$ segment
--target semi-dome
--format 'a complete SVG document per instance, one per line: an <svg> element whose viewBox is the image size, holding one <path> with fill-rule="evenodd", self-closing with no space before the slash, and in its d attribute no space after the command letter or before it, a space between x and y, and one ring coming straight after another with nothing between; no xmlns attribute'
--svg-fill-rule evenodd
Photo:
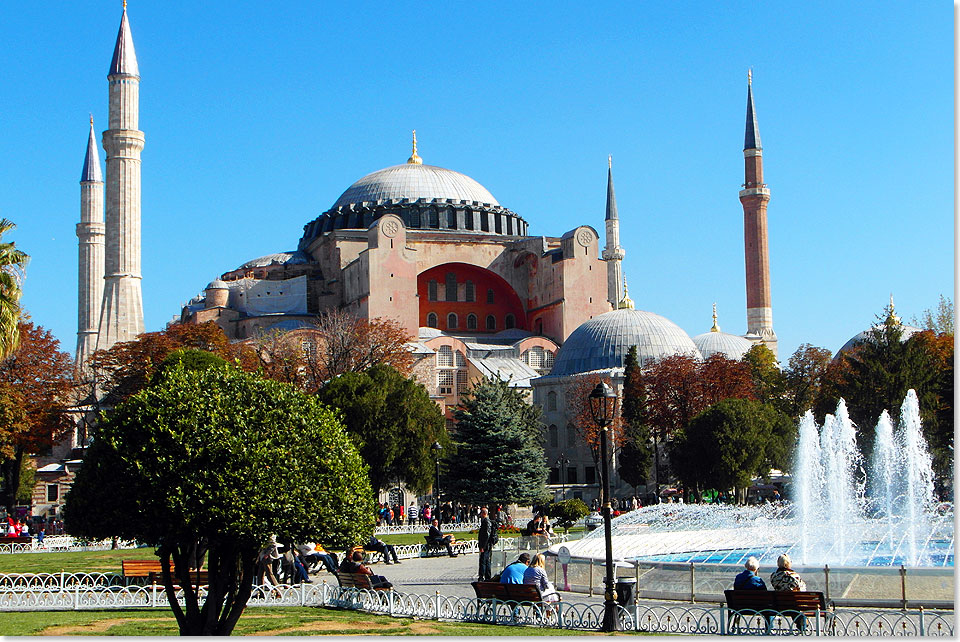
<svg viewBox="0 0 960 642"><path fill-rule="evenodd" d="M550 376L560 376L613 368L622 368L624 358L632 345L637 345L639 363L645 364L664 357L675 355L685 355L700 357L698 348L686 333L678 326L664 317L651 312L626 308L602 314L582 324L569 336L560 349Z"/></svg>
<svg viewBox="0 0 960 642"><path fill-rule="evenodd" d="M264 267L276 264L284 264L288 265L305 264L310 261L309 257L304 253L298 250L293 251L273 253L250 260L241 265L238 269L249 269L259 267Z"/></svg>
<svg viewBox="0 0 960 642"><path fill-rule="evenodd" d="M721 354L729 359L740 360L754 344L744 337L718 331L710 331L696 336L692 339L704 359L716 354Z"/></svg>
<svg viewBox="0 0 960 642"><path fill-rule="evenodd" d="M414 201L421 199L431 200L438 199L443 201L450 200L457 203L461 201L498 206L498 202L487 189L474 179L459 172L430 165L406 163L382 169L368 174L351 185L335 202L332 209L360 203L408 199Z"/></svg>

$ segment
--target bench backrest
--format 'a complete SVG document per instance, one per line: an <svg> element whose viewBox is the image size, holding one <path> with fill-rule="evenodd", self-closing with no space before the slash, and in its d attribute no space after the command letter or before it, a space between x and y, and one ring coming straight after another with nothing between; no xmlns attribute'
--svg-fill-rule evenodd
<svg viewBox="0 0 960 642"><path fill-rule="evenodd" d="M819 608L822 612L826 609L824 596L822 592L803 591L805 592L777 591L775 593L776 609L784 611L812 612Z"/></svg>
<svg viewBox="0 0 960 642"><path fill-rule="evenodd" d="M775 608L774 595L777 592L762 590L725 590L724 593L728 608L735 610L748 610L757 611Z"/></svg>
<svg viewBox="0 0 960 642"><path fill-rule="evenodd" d="M345 588L371 589L370 576L362 573L351 573L339 572L337 576L340 587Z"/></svg>
<svg viewBox="0 0 960 642"><path fill-rule="evenodd" d="M728 608L735 610L749 610L758 611L763 610L813 612L818 608L822 611L826 609L824 596L822 592L807 591L803 592L782 591L746 590L725 590L724 592Z"/></svg>
<svg viewBox="0 0 960 642"><path fill-rule="evenodd" d="M162 568L160 560L122 560L122 570L124 576L146 576L152 573L162 573ZM171 564L171 572L174 572L174 568Z"/></svg>
<svg viewBox="0 0 960 642"><path fill-rule="evenodd" d="M471 582L478 599L495 599L507 601L526 602L541 602L543 598L538 587L530 584L506 584L498 582Z"/></svg>

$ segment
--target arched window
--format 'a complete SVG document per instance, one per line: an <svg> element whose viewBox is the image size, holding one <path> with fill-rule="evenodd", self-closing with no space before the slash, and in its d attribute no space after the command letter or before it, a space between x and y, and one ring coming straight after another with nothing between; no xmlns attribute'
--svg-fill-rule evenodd
<svg viewBox="0 0 960 642"><path fill-rule="evenodd" d="M542 366L545 371L549 372L552 368L554 364L554 359L555 355L553 351L545 350L544 353L543 366Z"/></svg>
<svg viewBox="0 0 960 642"><path fill-rule="evenodd" d="M457 329L458 325L458 316L454 313L449 313L447 317L447 329Z"/></svg>
<svg viewBox="0 0 960 642"><path fill-rule="evenodd" d="M471 313L467 318L467 330L478 330L478 320L476 315Z"/></svg>
<svg viewBox="0 0 960 642"><path fill-rule="evenodd" d="M428 301L437 301L438 295L438 282L435 280L430 280L428 283Z"/></svg>
<svg viewBox="0 0 960 642"><path fill-rule="evenodd" d="M567 447L575 447L577 442L577 435L576 430L573 424L568 424L566 429L567 435Z"/></svg>
<svg viewBox="0 0 960 642"><path fill-rule="evenodd" d="M505 318L505 329L511 329L515 327L515 319L513 314L507 314Z"/></svg>
<svg viewBox="0 0 960 642"><path fill-rule="evenodd" d="M454 367L454 355L452 347L448 345L443 345L438 348L437 353L437 363L438 367Z"/></svg>
<svg viewBox="0 0 960 642"><path fill-rule="evenodd" d="M556 425L551 425L548 430L549 436L549 445L552 447L558 447L558 429Z"/></svg>
<svg viewBox="0 0 960 642"><path fill-rule="evenodd" d="M475 285L472 281L468 280L465 286L465 301L470 302L475 302Z"/></svg>
<svg viewBox="0 0 960 642"><path fill-rule="evenodd" d="M547 396L547 411L553 411L557 410L557 395L555 391L550 391Z"/></svg>
<svg viewBox="0 0 960 642"><path fill-rule="evenodd" d="M445 301L457 301L457 282L455 273L451 272L447 272L445 279Z"/></svg>
<svg viewBox="0 0 960 642"><path fill-rule="evenodd" d="M492 315L488 315L486 318L486 330L496 330L496 318Z"/></svg>
<svg viewBox="0 0 960 642"><path fill-rule="evenodd" d="M494 289L488 289L487 292L487 304L493 304L495 301Z"/></svg>
<svg viewBox="0 0 960 642"><path fill-rule="evenodd" d="M438 328L438 314L432 312L427 315L427 320L426 322L428 327L434 328Z"/></svg>

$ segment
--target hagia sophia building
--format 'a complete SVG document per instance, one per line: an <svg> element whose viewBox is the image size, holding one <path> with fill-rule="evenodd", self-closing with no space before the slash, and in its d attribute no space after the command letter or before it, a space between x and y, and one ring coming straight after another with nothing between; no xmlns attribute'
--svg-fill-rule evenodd
<svg viewBox="0 0 960 642"><path fill-rule="evenodd" d="M717 328L693 337L661 315L637 309L627 295L622 266L626 254L619 241L619 220L609 159L603 238L589 221L556 235L531 236L526 219L499 202L482 184L459 172L427 164L418 154L416 132L408 160L365 175L343 191L326 211L306 223L294 249L272 252L221 273L182 308L176 323L216 322L231 340L247 341L277 330L311 350L311 323L327 310L340 309L365 319L396 319L413 339L409 346L417 361L415 374L439 405L451 410L479 376L498 376L529 392L532 402L543 407L546 458L552 467L551 488L563 486L567 497L595 498L598 492L594 460L573 425L564 391L585 374L608 375L619 390L626 351L636 344L642 365L673 353L705 357L718 352L737 359L759 341L777 352L771 305L766 210L770 195L763 178L763 158L750 78L748 79L744 152L745 178L738 195L744 212L747 332L743 335L727 334ZM138 122L139 72L129 20L125 7L108 75L109 123L102 137L107 173L104 182L92 119L81 179L81 217L77 229L79 252L78 366L94 351L134 338L144 331L140 284L140 153L145 141ZM613 476L615 494L634 492ZM564 458L570 461L560 469L552 463Z"/></svg>

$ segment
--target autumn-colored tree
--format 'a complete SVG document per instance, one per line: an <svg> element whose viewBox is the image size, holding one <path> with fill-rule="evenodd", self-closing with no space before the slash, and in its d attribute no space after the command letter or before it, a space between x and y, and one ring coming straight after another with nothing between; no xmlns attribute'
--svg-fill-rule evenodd
<svg viewBox="0 0 960 642"><path fill-rule="evenodd" d="M757 343L750 348L741 359L749 368L749 372L757 400L765 404L770 404L782 411L787 411L786 389L786 376L780 368L775 355L764 343Z"/></svg>
<svg viewBox="0 0 960 642"><path fill-rule="evenodd" d="M256 369L258 362L252 349L242 344L232 344L219 326L214 321L200 324L174 324L161 331L141 334L135 340L116 344L109 349L95 352L91 358L89 367L84 372L92 375L92 380L84 382L95 385L100 395L100 402L107 407L113 407L125 399L145 388L152 378L157 367L174 351L182 349L198 349L213 353L230 362L239 362L241 368L247 371Z"/></svg>
<svg viewBox="0 0 960 642"><path fill-rule="evenodd" d="M794 418L801 416L805 411L813 408L819 396L831 359L831 354L830 350L813 346L808 343L803 343L790 358L785 373L786 382L785 411L788 415Z"/></svg>
<svg viewBox="0 0 960 642"><path fill-rule="evenodd" d="M375 365L388 365L407 377L411 372L414 360L406 345L413 339L398 322L390 319L362 319L342 310L332 309L324 312L311 327L291 331L268 334L256 341L255 348L265 375L270 378L290 383L307 392L316 392L328 381L347 372L363 372Z"/></svg>
<svg viewBox="0 0 960 642"><path fill-rule="evenodd" d="M600 464L600 442L601 430L593 418L589 397L597 384L602 382L613 387L610 377L602 377L598 375L589 375L578 378L565 386L564 393L572 423L583 441L589 448L597 473L598 482L603 485L602 468ZM608 445L611 458L623 445L625 440L623 426L623 420L619 411L619 403L614 415L614 420L608 428Z"/></svg>
<svg viewBox="0 0 960 642"><path fill-rule="evenodd" d="M8 358L0 363L0 458L0 468L4 482L3 505L12 512L20 482L22 462L26 456L42 452L50 448L72 425L67 414L73 382L71 374L73 365L70 355L60 350L60 344L49 331L30 322L21 321L19 325L19 346Z"/></svg>

